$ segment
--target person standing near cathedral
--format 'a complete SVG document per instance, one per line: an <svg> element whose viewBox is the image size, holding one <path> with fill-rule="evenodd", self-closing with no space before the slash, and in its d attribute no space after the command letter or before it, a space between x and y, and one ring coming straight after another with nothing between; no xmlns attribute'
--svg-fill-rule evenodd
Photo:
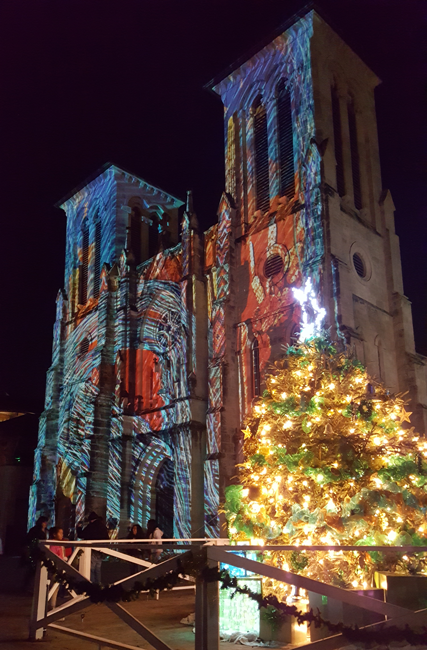
<svg viewBox="0 0 427 650"><path fill-rule="evenodd" d="M65 562L67 561L65 550L64 546L60 545L53 545L48 546L51 552L56 555ZM63 541L63 529L56 526L51 528L49 532L49 539L59 541ZM61 589L61 586L59 586L52 595L50 601L50 609L54 609L56 607L58 595ZM51 580L51 586L53 583Z"/></svg>
<svg viewBox="0 0 427 650"><path fill-rule="evenodd" d="M45 516L40 516L36 522L35 526L31 528L27 534L26 541L28 546L31 546L35 541L42 540L47 540L47 530L48 518Z"/></svg>
<svg viewBox="0 0 427 650"><path fill-rule="evenodd" d="M154 541L151 543L156 544L162 545L161 539L163 535L163 531L159 528L155 520L152 519L147 522L147 538ZM157 550L153 550L151 554L151 560L153 563L157 563L163 550L159 549Z"/></svg>
<svg viewBox="0 0 427 650"><path fill-rule="evenodd" d="M40 516L33 527L28 532L25 538L21 559L21 564L26 567L23 580L22 587L23 591L32 591L32 584L35 572L35 563L32 556L38 546L39 540L47 540L47 531L48 517L44 516Z"/></svg>
<svg viewBox="0 0 427 650"><path fill-rule="evenodd" d="M139 524L133 524L126 538L126 539L130 540L141 539L146 539L147 535ZM126 551L128 554L138 558L144 557L144 552L141 547L137 548L131 548Z"/></svg>
<svg viewBox="0 0 427 650"><path fill-rule="evenodd" d="M80 538L88 541L91 540L108 540L109 538L108 530L101 517L92 511L88 517L88 524L84 529L81 525L77 526L77 534ZM98 584L101 584L101 569L103 554L97 550L92 550L91 555L91 582Z"/></svg>

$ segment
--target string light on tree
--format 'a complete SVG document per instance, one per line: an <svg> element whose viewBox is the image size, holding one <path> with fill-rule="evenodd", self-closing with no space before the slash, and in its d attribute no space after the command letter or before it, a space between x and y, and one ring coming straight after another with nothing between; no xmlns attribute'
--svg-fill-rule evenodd
<svg viewBox="0 0 427 650"><path fill-rule="evenodd" d="M398 551L394 555L309 552L303 550L305 545L427 545L425 514L427 505L427 444L406 425L409 418L403 395L393 395L381 384L370 378L362 364L316 329L325 316L316 302L312 312L307 311L299 343L288 348L284 357L275 363L266 379L266 391L247 422L243 451L244 459L240 469L240 484L227 487L224 510L228 521L230 537L236 541L260 539L268 543L300 546L298 552L271 552L268 561L280 567L286 564L294 571L333 584L349 587L371 586L373 573L378 569L408 571L408 563ZM267 580L263 587L281 597L286 597L287 586ZM314 300L310 281L300 295L301 300ZM421 563L416 570L424 570Z"/></svg>

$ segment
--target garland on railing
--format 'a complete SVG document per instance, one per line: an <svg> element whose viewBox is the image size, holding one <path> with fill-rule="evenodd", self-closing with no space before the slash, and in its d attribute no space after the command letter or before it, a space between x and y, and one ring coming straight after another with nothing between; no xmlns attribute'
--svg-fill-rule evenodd
<svg viewBox="0 0 427 650"><path fill-rule="evenodd" d="M250 590L247 586L240 587L236 578L231 576L228 572L221 570L218 578L221 584L221 588L232 588L237 593L246 595L264 608L271 607L277 614L275 621L284 622L287 616L295 617L299 625L305 622L318 628L324 626L333 634L341 634L351 641L373 642L383 644L387 644L392 641L406 641L411 645L427 645L427 628L423 627L423 632L415 632L406 625L404 630L395 626L373 630L358 629L358 626L353 627L340 623L335 624L323 618L319 613L315 614L312 609L305 613L301 611L294 605L288 605L280 601L273 595L263 596Z"/></svg>
<svg viewBox="0 0 427 650"><path fill-rule="evenodd" d="M158 591L169 590L176 586L183 579L183 575L189 575L206 582L219 582L221 589L233 589L235 593L246 595L258 604L259 608L269 608L278 625L289 616L294 617L299 625L303 623L313 624L316 628L324 626L333 634L341 634L351 641L374 642L384 644L394 641L406 641L411 645L427 645L427 627L423 626L423 632L414 632L407 625L402 629L395 626L373 630L367 630L349 626L340 623L336 624L324 619L318 611L316 615L313 611L303 612L294 605L288 605L280 601L273 595L264 596L254 592L248 586L240 586L237 579L224 569L207 567L205 558L202 554L193 551L182 561L177 557L178 568L154 579L136 580L132 589L127 590L121 584L105 586L93 583L85 579L79 580L70 576L56 565L37 545L30 551L30 558L33 563L40 561L48 570L52 579L78 594L88 596L93 603L114 602L129 602L137 599L142 591L148 591L153 594Z"/></svg>

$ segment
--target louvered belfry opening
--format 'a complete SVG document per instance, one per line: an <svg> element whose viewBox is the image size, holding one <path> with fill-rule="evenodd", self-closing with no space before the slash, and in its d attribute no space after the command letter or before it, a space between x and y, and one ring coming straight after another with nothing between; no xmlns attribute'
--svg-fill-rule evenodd
<svg viewBox="0 0 427 650"><path fill-rule="evenodd" d="M84 305L86 304L88 295L88 271L89 249L89 229L87 224L83 227L82 236L82 261L80 266L79 283L79 304Z"/></svg>
<svg viewBox="0 0 427 650"><path fill-rule="evenodd" d="M356 271L359 276L359 277L364 278L366 277L366 267L362 257L357 253L356 252L353 256L353 263Z"/></svg>
<svg viewBox="0 0 427 650"><path fill-rule="evenodd" d="M351 154L352 174L353 184L354 204L357 209L362 209L362 203L361 184L360 175L360 164L358 147L356 118L354 105L354 101L351 97L348 104L348 116L349 126L350 144Z"/></svg>
<svg viewBox="0 0 427 650"><path fill-rule="evenodd" d="M332 114L334 138L334 148L336 163L336 169L337 191L340 197L344 196L345 192L344 164L343 157L343 152L342 131L339 98L336 87L332 87L331 96L332 94Z"/></svg>
<svg viewBox="0 0 427 650"><path fill-rule="evenodd" d="M152 223L149 227L149 259L155 255L159 252L159 235L158 218L157 214L154 213L150 215Z"/></svg>
<svg viewBox="0 0 427 650"><path fill-rule="evenodd" d="M265 212L269 209L270 204L269 181L269 165L268 142L267 116L265 107L262 103L262 99L259 95L254 104L254 138L255 160L256 194L256 209Z"/></svg>
<svg viewBox="0 0 427 650"><path fill-rule="evenodd" d="M258 339L255 339L252 346L252 359L253 381L253 388L255 397L260 396L261 392L260 364L259 349Z"/></svg>
<svg viewBox="0 0 427 650"><path fill-rule="evenodd" d="M278 85L277 94L278 132L279 158L280 170L280 195L292 199L295 194L295 178L294 159L292 118L291 97L290 91L286 84L285 80L282 79Z"/></svg>
<svg viewBox="0 0 427 650"><path fill-rule="evenodd" d="M264 275L269 278L276 276L282 273L284 269L284 264L283 260L281 256L277 254L272 254L274 255L269 256L266 261L264 265Z"/></svg>
<svg viewBox="0 0 427 650"><path fill-rule="evenodd" d="M100 280L101 268L101 222L99 217L95 224L95 236L94 259L94 297L97 298L99 297Z"/></svg>
<svg viewBox="0 0 427 650"><path fill-rule="evenodd" d="M79 352L81 356L82 356L88 353L89 349L89 341L88 337L86 337L81 341L80 346L80 350Z"/></svg>
<svg viewBox="0 0 427 650"><path fill-rule="evenodd" d="M133 254L136 266L141 263L141 212L138 207L134 207L131 214L130 233L130 248Z"/></svg>

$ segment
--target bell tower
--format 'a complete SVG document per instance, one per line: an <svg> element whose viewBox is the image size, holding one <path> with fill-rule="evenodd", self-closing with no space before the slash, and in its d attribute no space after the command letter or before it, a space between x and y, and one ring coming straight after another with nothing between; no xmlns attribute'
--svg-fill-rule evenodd
<svg viewBox="0 0 427 650"><path fill-rule="evenodd" d="M326 323L336 337L352 347L369 372L395 392L409 391L413 409L412 424L422 433L426 428L426 361L415 352L411 308L403 290L399 242L394 226L394 207L390 192L382 188L374 93L380 80L314 9L306 8L274 33L261 48L242 58L208 85L224 103L226 191L233 206L227 245L230 252L229 284L232 289L222 305L224 333L232 322L238 336L234 345L225 339L221 436L230 449L255 399L263 393L265 371L269 363L279 356L283 345L291 342L299 323L299 311L291 290L310 276L327 314ZM239 381L239 415L235 409L235 399L224 378L235 372ZM226 273L214 264L207 274ZM239 462L238 445L234 444L235 460ZM223 461L224 475L232 473Z"/></svg>
<svg viewBox="0 0 427 650"><path fill-rule="evenodd" d="M359 359L365 364L371 374L383 382L394 392L409 392L413 413L411 422L420 434L427 431L426 360L415 352L411 306L404 293L398 235L395 231L394 206L390 191L382 187L374 91L380 80L317 13L313 13L313 35L310 43L314 109L314 138L321 157L321 175L324 234L324 269L325 279L323 300L328 310L331 325L333 319L337 333L353 346Z"/></svg>

